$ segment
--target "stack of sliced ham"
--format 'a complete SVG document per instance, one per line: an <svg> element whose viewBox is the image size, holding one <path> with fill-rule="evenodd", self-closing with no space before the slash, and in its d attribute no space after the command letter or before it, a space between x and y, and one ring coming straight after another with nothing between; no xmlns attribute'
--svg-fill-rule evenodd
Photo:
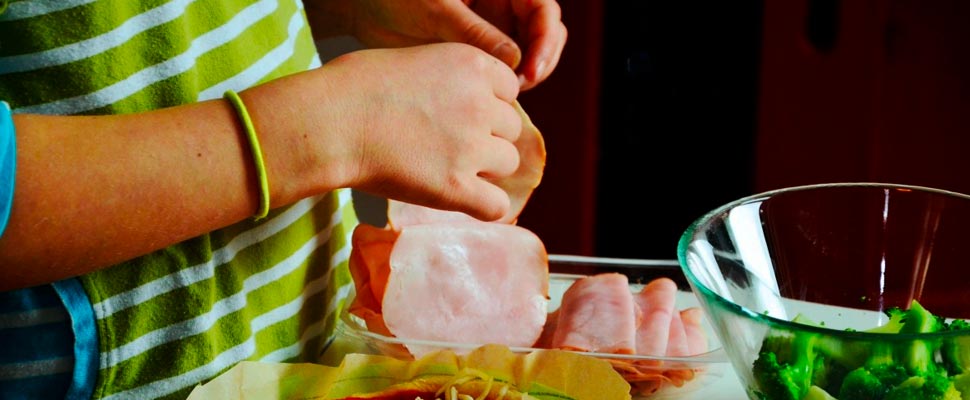
<svg viewBox="0 0 970 400"><path fill-rule="evenodd" d="M551 314L536 347L588 352L653 356L682 357L706 352L708 348L706 335L701 324L701 316L699 308L676 309L677 285L669 278L659 278L649 282L637 293L631 292L627 276L617 273L602 273L578 279L563 294L560 308ZM615 359L611 363L632 384L634 392L643 395L654 393L667 383L680 387L693 377L694 371L688 368L670 368L655 362L643 362Z"/></svg>
<svg viewBox="0 0 970 400"><path fill-rule="evenodd" d="M675 310L676 285L667 278L650 282L638 293L632 293L626 276L612 273L595 275L578 280L564 293L559 310L548 314L549 269L548 256L541 240L532 232L515 224L519 214L539 183L545 163L545 150L541 135L520 107L524 129L516 145L520 153L520 167L514 175L495 182L509 193L513 207L509 214L498 221L482 222L460 213L442 211L389 200L387 228L360 224L354 233L350 267L357 291L349 312L363 319L370 331L400 338L474 344L494 343L515 347L538 347L602 353L662 356L687 356L708 350L697 309ZM679 386L692 377L693 371L664 369L655 362L646 364L616 359L613 365L632 385L637 393L650 394L666 382ZM409 344L406 350L415 358L438 348Z"/></svg>

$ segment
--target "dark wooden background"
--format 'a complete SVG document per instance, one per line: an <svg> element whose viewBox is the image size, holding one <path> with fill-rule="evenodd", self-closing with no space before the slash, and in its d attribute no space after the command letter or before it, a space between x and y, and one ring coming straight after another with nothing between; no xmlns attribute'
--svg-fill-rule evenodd
<svg viewBox="0 0 970 400"><path fill-rule="evenodd" d="M550 253L639 258L676 258L676 241L690 222L708 210L739 197L778 187L837 181L880 181L931 186L970 193L970 23L970 2L955 0L930 2L878 0L859 2L828 0L697 2L642 0L560 0L570 37L559 68L546 84L522 95L520 100L546 138L548 155L545 177L518 222L540 235Z"/></svg>

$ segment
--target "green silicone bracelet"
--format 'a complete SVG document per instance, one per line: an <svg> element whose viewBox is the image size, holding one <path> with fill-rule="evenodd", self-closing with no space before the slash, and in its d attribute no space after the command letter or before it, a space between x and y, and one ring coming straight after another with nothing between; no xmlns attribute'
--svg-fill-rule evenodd
<svg viewBox="0 0 970 400"><path fill-rule="evenodd" d="M257 221L267 216L270 208L270 192L266 168L264 162L260 144L253 123L246 107L242 100L236 92L232 90L227 90L223 95L234 107L244 126L250 146L251 152L256 169L260 192L260 202L259 207L254 217Z"/></svg>

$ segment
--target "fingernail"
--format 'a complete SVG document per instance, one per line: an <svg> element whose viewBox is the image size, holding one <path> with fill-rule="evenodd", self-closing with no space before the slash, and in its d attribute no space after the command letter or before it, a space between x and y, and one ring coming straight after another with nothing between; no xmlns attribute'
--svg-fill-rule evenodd
<svg viewBox="0 0 970 400"><path fill-rule="evenodd" d="M518 48L508 43L502 43L493 50L492 54L497 58L501 60L514 69L517 68L520 61L520 56Z"/></svg>
<svg viewBox="0 0 970 400"><path fill-rule="evenodd" d="M545 61L541 61L536 65L534 80L539 80L543 75L544 69L546 68L547 62Z"/></svg>

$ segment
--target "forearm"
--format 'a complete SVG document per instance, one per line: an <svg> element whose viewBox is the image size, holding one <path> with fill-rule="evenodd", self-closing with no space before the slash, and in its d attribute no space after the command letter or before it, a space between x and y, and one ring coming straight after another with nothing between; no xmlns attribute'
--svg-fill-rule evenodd
<svg viewBox="0 0 970 400"><path fill-rule="evenodd" d="M0 290L49 282L88 272L147 253L251 217L257 209L259 196L254 164L238 116L227 101L217 100L139 114L89 117L16 116L18 160L13 211L6 231L0 240ZM244 92L242 97L250 100L269 173L272 205L288 204L316 190L326 190L326 182L308 184L305 176L314 170L288 165L302 158L297 136L291 137L296 119L259 122L270 114L253 94ZM270 97L275 90L272 84L261 90Z"/></svg>
<svg viewBox="0 0 970 400"><path fill-rule="evenodd" d="M511 69L474 47L448 43L388 50L363 50L343 55L316 69L280 78L239 93L252 117L262 149L271 191L270 205L277 207L338 188L351 188L428 207L464 212L487 221L497 219L509 210L509 194L484 177L505 177L516 169L520 158L512 141L521 132L522 120L511 104L518 93L518 81ZM0 241L0 290L39 284L87 273L179 242L253 216L260 202L254 165L239 118L227 100L216 100L139 114L95 117L16 116L18 162L11 219Z"/></svg>

